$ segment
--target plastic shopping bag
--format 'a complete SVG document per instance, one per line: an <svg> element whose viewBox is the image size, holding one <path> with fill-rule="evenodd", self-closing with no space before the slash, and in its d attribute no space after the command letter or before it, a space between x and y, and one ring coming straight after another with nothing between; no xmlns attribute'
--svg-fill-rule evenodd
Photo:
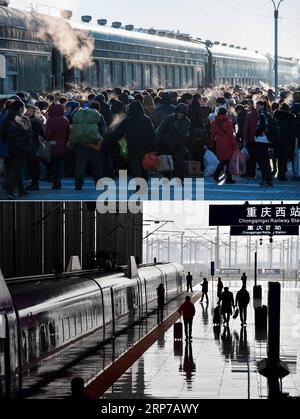
<svg viewBox="0 0 300 419"><path fill-rule="evenodd" d="M208 150L207 150L204 155L203 159L204 167L204 177L206 177L213 176L217 169L220 163L216 156L212 151Z"/></svg>
<svg viewBox="0 0 300 419"><path fill-rule="evenodd" d="M234 153L230 162L230 167L229 167L231 175L244 176L247 172L247 159L245 155L239 151L238 151Z"/></svg>

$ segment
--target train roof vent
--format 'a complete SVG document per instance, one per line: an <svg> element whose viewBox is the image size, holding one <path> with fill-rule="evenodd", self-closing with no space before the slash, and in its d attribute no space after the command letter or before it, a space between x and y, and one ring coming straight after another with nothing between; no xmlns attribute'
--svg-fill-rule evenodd
<svg viewBox="0 0 300 419"><path fill-rule="evenodd" d="M230 47L228 48L234 48L236 47L232 44L228 46Z"/></svg>
<svg viewBox="0 0 300 419"><path fill-rule="evenodd" d="M134 29L134 25L128 24L129 25L125 25L125 29L129 31L133 31Z"/></svg>
<svg viewBox="0 0 300 419"><path fill-rule="evenodd" d="M227 47L229 45L227 43L223 43L221 44L223 47Z"/></svg>
<svg viewBox="0 0 300 419"><path fill-rule="evenodd" d="M175 38L175 33L173 32L169 32L167 35L167 37L171 38Z"/></svg>
<svg viewBox="0 0 300 419"><path fill-rule="evenodd" d="M214 44L215 45L220 45L220 42L219 41L215 41Z"/></svg>
<svg viewBox="0 0 300 419"><path fill-rule="evenodd" d="M122 24L121 22L113 22L112 25L112 27L117 29L121 28Z"/></svg>
<svg viewBox="0 0 300 419"><path fill-rule="evenodd" d="M73 12L69 10L61 10L60 13L61 17L67 20L70 20L72 18L73 14Z"/></svg>
<svg viewBox="0 0 300 419"><path fill-rule="evenodd" d="M98 25L103 26L105 26L107 23L107 19L98 19L97 21Z"/></svg>
<svg viewBox="0 0 300 419"><path fill-rule="evenodd" d="M241 49L241 47L239 46L234 47L237 49Z"/></svg>
<svg viewBox="0 0 300 419"><path fill-rule="evenodd" d="M243 50L246 51L249 49L246 47L244 47Z"/></svg>
<svg viewBox="0 0 300 419"><path fill-rule="evenodd" d="M166 36L166 31L158 31L158 35L161 36Z"/></svg>
<svg viewBox="0 0 300 419"><path fill-rule="evenodd" d="M257 50L255 50L255 53L258 54L260 52Z"/></svg>
<svg viewBox="0 0 300 419"><path fill-rule="evenodd" d="M0 6L8 7L10 2L9 0L0 0Z"/></svg>
<svg viewBox="0 0 300 419"><path fill-rule="evenodd" d="M89 23L92 21L92 16L86 15L81 17L82 22Z"/></svg>
<svg viewBox="0 0 300 419"><path fill-rule="evenodd" d="M77 256L71 256L70 260L68 265L67 272L74 272L82 270L82 269L79 257Z"/></svg>
<svg viewBox="0 0 300 419"><path fill-rule="evenodd" d="M157 32L155 29L151 28L147 31L149 33L147 34L155 35Z"/></svg>

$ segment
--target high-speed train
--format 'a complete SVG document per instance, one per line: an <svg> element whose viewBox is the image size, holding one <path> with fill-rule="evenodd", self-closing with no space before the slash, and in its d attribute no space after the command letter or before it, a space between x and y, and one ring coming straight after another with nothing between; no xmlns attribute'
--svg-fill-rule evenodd
<svg viewBox="0 0 300 419"><path fill-rule="evenodd" d="M199 85L222 84L252 86L262 83L273 84L273 71L274 63L271 55L252 52L238 46L215 43L203 42L187 35L153 30L134 30L133 25L126 25L124 29L119 22L113 23L113 27L109 27L103 19L97 20L98 24L92 23L89 16L85 16L81 22L68 19L68 13L64 14L65 18L50 17L34 12L27 12L0 5L0 94L9 94L19 91L43 92L67 89L74 84L83 87L103 88L122 87L138 90L151 87L156 88L161 86L167 89L196 90ZM85 69L70 68L54 38L57 34L62 33L65 24L76 33L84 33L94 40L92 55L92 64ZM300 84L299 63L297 59L279 58L279 84ZM46 18L54 33L50 34L45 33L44 22Z"/></svg>
<svg viewBox="0 0 300 419"><path fill-rule="evenodd" d="M64 368L103 342L115 336L152 312L157 308L157 286L163 282L166 292L166 303L182 294L185 276L183 267L175 263L140 266L131 279L124 271L111 274L73 274L60 279L34 280L29 283L5 281L0 274L0 398L11 398L24 397L37 387L52 374Z"/></svg>

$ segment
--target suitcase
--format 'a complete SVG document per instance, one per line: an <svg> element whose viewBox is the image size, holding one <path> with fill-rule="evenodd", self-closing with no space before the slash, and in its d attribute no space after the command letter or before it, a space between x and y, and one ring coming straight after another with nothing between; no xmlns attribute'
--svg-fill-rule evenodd
<svg viewBox="0 0 300 419"><path fill-rule="evenodd" d="M261 330L267 330L268 318L268 310L267 306L261 306L263 307L259 307L255 308L255 326Z"/></svg>
<svg viewBox="0 0 300 419"><path fill-rule="evenodd" d="M185 161L185 176L192 177L198 177L202 175L203 175L203 172L201 170L201 165L200 161Z"/></svg>
<svg viewBox="0 0 300 419"><path fill-rule="evenodd" d="M174 324L174 339L175 341L179 341L183 339L183 326L181 322L178 322Z"/></svg>

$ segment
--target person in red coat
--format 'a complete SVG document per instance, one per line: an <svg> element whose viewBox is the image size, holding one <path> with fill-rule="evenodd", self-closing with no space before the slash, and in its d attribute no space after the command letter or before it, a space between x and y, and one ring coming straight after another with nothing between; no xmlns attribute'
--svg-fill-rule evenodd
<svg viewBox="0 0 300 419"><path fill-rule="evenodd" d="M238 145L233 132L233 125L228 115L228 111L224 108L220 108L214 122L212 124L211 141L211 145L216 145L216 153L220 163L214 175L214 179L218 182L222 172L226 169L226 184L234 184L235 182L232 178L229 168L230 161L233 155L236 149L237 151Z"/></svg>
<svg viewBox="0 0 300 419"><path fill-rule="evenodd" d="M63 176L64 172L64 160L67 153L67 144L69 137L70 131L70 127L68 119L64 115L64 106L60 104L56 104L51 107L45 129L45 136L47 140L53 142L53 147L51 153L51 175L53 183L52 189L56 190L61 189L61 180Z"/></svg>
<svg viewBox="0 0 300 419"><path fill-rule="evenodd" d="M191 301L191 297L187 296L184 303L181 306L178 311L181 314L183 314L184 325L185 329L186 340L192 340L192 329L193 319L195 315L195 307L193 303Z"/></svg>

